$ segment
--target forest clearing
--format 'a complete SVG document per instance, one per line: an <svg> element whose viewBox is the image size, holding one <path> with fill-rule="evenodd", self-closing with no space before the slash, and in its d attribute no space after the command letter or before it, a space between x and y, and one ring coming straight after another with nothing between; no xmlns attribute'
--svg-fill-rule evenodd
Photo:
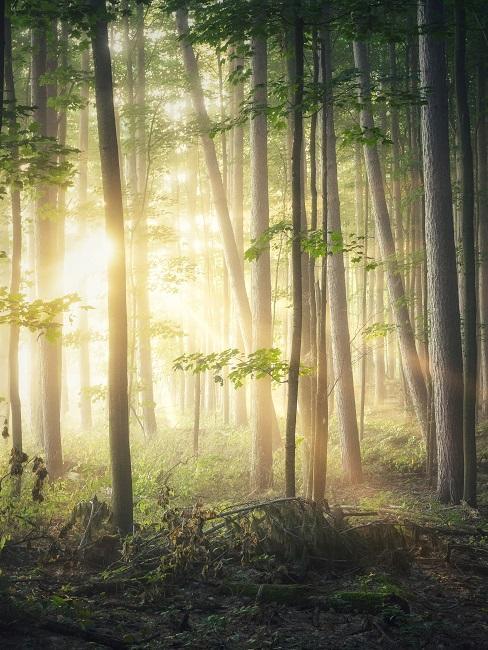
<svg viewBox="0 0 488 650"><path fill-rule="evenodd" d="M0 648L367 649L371 648L488 649L488 78L488 6L481 0L0 0L0 565Z"/></svg>

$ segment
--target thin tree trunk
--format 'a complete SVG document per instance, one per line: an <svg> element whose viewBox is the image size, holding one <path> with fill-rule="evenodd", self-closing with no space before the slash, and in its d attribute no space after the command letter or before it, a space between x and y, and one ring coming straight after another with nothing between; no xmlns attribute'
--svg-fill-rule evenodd
<svg viewBox="0 0 488 650"><path fill-rule="evenodd" d="M361 326L362 330L361 359L361 383L360 406L360 415L359 432L360 440L364 438L365 411L366 386L367 378L367 362L368 352L365 331L367 325L368 315L367 305L368 287L368 273L369 227L368 229L369 214L368 188L365 188L365 198L364 221L363 233L364 235L364 252L362 280L361 312L362 316ZM360 195L362 204L362 179L356 176L356 192ZM359 169L362 168L359 161Z"/></svg>
<svg viewBox="0 0 488 650"><path fill-rule="evenodd" d="M380 250L385 269L388 290L397 329L405 377L415 409L416 414L425 438L427 433L426 414L426 389L416 348L414 335L405 300L404 284L398 267L388 208L386 202L380 162L376 145L367 143L363 146L370 193L375 215ZM359 71L361 114L361 127L367 134L375 129L370 105L371 99L369 65L366 42L355 41L354 46L355 65Z"/></svg>
<svg viewBox="0 0 488 650"><path fill-rule="evenodd" d="M344 262L343 254L339 252L328 256L328 271L327 275L329 296L334 374L336 378L335 396L341 434L342 460L343 470L347 480L353 483L360 482L362 478L361 461L355 402L350 343ZM325 29L323 33L325 56L324 81L327 93L325 105L326 120L327 202L328 219L328 231L341 234L341 224L340 205L337 174L336 141L334 119L332 85L332 56L329 31Z"/></svg>
<svg viewBox="0 0 488 650"><path fill-rule="evenodd" d="M109 406L109 429L112 475L112 501L115 526L124 534L132 533L133 524L133 507L131 465L129 438L127 356L127 327L126 274L123 207L113 94L112 69L105 12L105 0L93 0L95 10L101 12L92 34L92 44L95 78L95 91L103 190L105 206L106 237L113 245L113 253L108 261L108 310L109 344L108 394Z"/></svg>
<svg viewBox="0 0 488 650"><path fill-rule="evenodd" d="M318 298L316 302L318 323L317 332L317 372L315 410L315 430L314 434L312 499L320 504L324 501L327 473L328 416L327 319L327 257L323 256L321 260L321 272L320 285L316 292ZM327 94L324 90L321 117L321 148L322 218L322 234L325 242L328 236L327 209L327 157L326 153L327 143L327 117L325 107ZM321 30L320 39L320 65L322 72L322 83L324 76L326 53L323 30Z"/></svg>
<svg viewBox="0 0 488 650"><path fill-rule="evenodd" d="M315 266L315 256L309 255L309 264L310 314L310 344L311 348L310 359L310 367L312 368L311 385L311 467L309 472L307 490L306 495L311 499L313 492L313 476L315 463L314 459L316 426L317 371L318 360L317 355L317 311L319 307L316 299ZM310 169L311 230L316 232L318 224L318 201L317 178L317 155L316 146L318 114L315 110L310 119L310 142L309 147ZM317 30L313 28L312 37L313 81L314 87L318 87L319 79L319 55Z"/></svg>
<svg viewBox="0 0 488 650"><path fill-rule="evenodd" d="M426 101L421 108L421 118L425 199L425 234L426 240L430 329L429 347L431 360L434 406L438 447L438 494L442 501L458 502L462 496L463 486L462 412L460 408L462 401L462 363L459 309L456 289L457 285L456 260L454 241L451 184L450 176L445 44L441 34L444 28L443 15L443 2L439 0L420 0L418 7L418 22L420 30L419 53L421 86L428 89Z"/></svg>
<svg viewBox="0 0 488 650"><path fill-rule="evenodd" d="M230 217L222 179L220 172L214 143L209 134L210 122L205 105L203 92L199 76L198 65L193 48L189 40L188 13L184 8L176 11L176 21L186 73L190 82L190 91L194 109L199 125L200 135L213 195L214 202L223 240L224 253L233 291L235 302L238 310L240 327L246 349L251 350L251 312L246 290L242 265Z"/></svg>
<svg viewBox="0 0 488 650"><path fill-rule="evenodd" d="M152 355L150 329L150 311L148 289L148 237L146 213L147 191L147 176L148 172L146 160L147 153L145 87L145 71L144 4L137 4L136 51L136 65L137 71L135 91L135 101L137 109L136 121L137 183L137 220L135 236L135 290L137 321L139 368L141 387L142 408L144 428L146 435L151 438L158 434L155 413Z"/></svg>
<svg viewBox="0 0 488 650"><path fill-rule="evenodd" d="M244 274L244 133L242 124L236 124L232 131L232 168L231 199L228 203L230 207L230 211L241 270ZM243 427L248 425L248 414L246 385L235 390L234 397L235 422L237 426ZM244 98L244 87L240 81L232 88L232 105L233 117L237 118L240 111L240 105ZM238 321L235 325L235 335L236 347L240 349L246 348L247 343L243 339L242 331ZM237 58L234 63L234 70L244 67L241 59Z"/></svg>
<svg viewBox="0 0 488 650"><path fill-rule="evenodd" d="M481 408L481 416L484 418L488 417L488 157L487 134L486 97L486 64L482 59L478 64L478 117L477 140L477 182L478 204L478 234L479 264L479 297L480 329L480 370L482 390L480 394Z"/></svg>
<svg viewBox="0 0 488 650"><path fill-rule="evenodd" d="M41 402L46 466L51 480L61 476L63 466L60 425L60 381L58 343L43 336L40 340ZM58 278L58 247L57 224L52 215L56 208L56 186L44 185L37 189L36 204L36 273L38 298L45 300L53 299L57 296ZM48 58L46 30L34 29L33 36L32 84L33 103L36 107L34 116L39 125L41 135L53 138L57 137L57 115L53 107L48 105L48 100L55 97L56 89L52 84L42 84L42 76L53 69L55 65L52 54Z"/></svg>
<svg viewBox="0 0 488 650"><path fill-rule="evenodd" d="M87 220L88 216L86 212L88 193L88 156L89 134L89 82L83 82L81 89L81 94L84 104L80 113L79 132L79 147L80 151L78 183L78 200L81 211L80 220L80 239L83 241L87 234ZM89 391L91 383L90 338L88 312L86 309L80 309L80 347L79 351L80 371L80 405L81 427L83 431L91 430L93 426L92 413L92 403ZM82 60L81 67L84 74L88 74L89 66L89 52L87 48L82 53ZM82 281L81 293L82 299L86 300L86 281L84 277Z"/></svg>
<svg viewBox="0 0 488 650"><path fill-rule="evenodd" d="M19 391L19 341L20 327L14 321L10 326L8 361L9 361L9 395L11 419L12 446L18 453L22 452L23 437L22 430L22 418L21 403ZM11 261L10 294L15 296L19 293L21 277L22 243L22 223L20 190L13 184L10 189L12 220L12 244ZM5 18L5 99L10 116L9 123L9 136L15 139L17 130L16 121L16 101L12 54L12 38L10 17ZM14 144L12 148L12 158L15 162L18 157L18 147ZM0 2L0 13L2 8Z"/></svg>
<svg viewBox="0 0 488 650"><path fill-rule="evenodd" d="M297 1L294 25L294 48L295 68L293 112L292 176L292 222L293 226L292 253L293 301L291 344L288 379L288 394L286 423L285 488L286 497L294 497L296 492L295 475L295 438L298 392L301 342L302 334L302 266L301 243L302 213L302 157L303 135L303 117L302 108L304 85L304 44L303 21L299 14L300 4Z"/></svg>
<svg viewBox="0 0 488 650"><path fill-rule="evenodd" d="M267 147L267 46L265 38L258 36L252 39L252 76L254 115L250 125L252 206L251 217L251 237L257 240L269 227L268 172ZM262 490L270 487L272 483L272 417L273 411L271 389L271 378L267 377L252 382L253 401L252 416L252 443L251 484L252 489ZM253 350L272 348L271 321L271 284L270 251L268 246L253 264L252 276Z"/></svg>
<svg viewBox="0 0 488 650"><path fill-rule="evenodd" d="M471 143L471 134L466 67L466 31L464 2L456 0L456 87L458 127L460 142L462 200L461 204L462 220L463 281L464 286L463 327L464 384L463 417L464 462L464 500L472 506L476 506L476 483L477 479L476 440L477 346L475 235L473 154Z"/></svg>
<svg viewBox="0 0 488 650"><path fill-rule="evenodd" d="M193 455L197 457L199 454L199 444L200 422L201 398L201 373L196 373L194 377L195 378L194 385L194 404L193 427Z"/></svg>

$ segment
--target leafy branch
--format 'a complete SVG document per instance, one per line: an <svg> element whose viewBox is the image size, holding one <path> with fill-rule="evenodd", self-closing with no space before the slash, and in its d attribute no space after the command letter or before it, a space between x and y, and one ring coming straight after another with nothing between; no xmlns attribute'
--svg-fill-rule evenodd
<svg viewBox="0 0 488 650"><path fill-rule="evenodd" d="M196 374L209 371L213 373L215 382L222 385L224 381L222 372L224 368L229 368L228 377L236 389L241 387L247 377L258 379L269 377L277 383L286 383L289 370L289 364L281 359L281 352L279 348L263 348L247 355L244 354L236 348L230 348L220 352L216 352L205 355L199 352L184 354L174 360L172 369L190 372ZM304 366L299 370L302 375L310 373L310 368Z"/></svg>

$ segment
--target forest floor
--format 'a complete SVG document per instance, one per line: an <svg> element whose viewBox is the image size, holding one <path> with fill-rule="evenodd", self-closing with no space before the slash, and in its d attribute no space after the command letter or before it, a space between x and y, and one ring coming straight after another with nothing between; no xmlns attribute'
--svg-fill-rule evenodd
<svg viewBox="0 0 488 650"><path fill-rule="evenodd" d="M172 526L169 537L173 552L168 556L168 536L157 529L141 530L130 547L118 548L115 538L102 529L85 544L86 526L71 522L70 530L62 532L61 521L50 520L50 527L6 541L0 559L0 647L5 648L149 648L242 649L429 648L488 649L488 469L484 450L480 459L480 505L477 511L466 506L446 507L438 503L419 472L390 468L387 474L369 470L361 487L347 487L336 481L329 487L329 504L336 504L324 518L334 522L334 541L348 531L343 545L353 552L342 556L340 548L315 530L324 517L307 503L276 503L276 495L270 495L271 507L257 506L255 511L240 507L234 517L223 518L202 509L168 508L168 518L186 517L184 525ZM273 551L256 542L264 529L274 541ZM320 557L314 555L325 539L326 548ZM162 563L161 556L173 558ZM480 440L488 443L485 432ZM304 518L297 527L297 516Z"/></svg>

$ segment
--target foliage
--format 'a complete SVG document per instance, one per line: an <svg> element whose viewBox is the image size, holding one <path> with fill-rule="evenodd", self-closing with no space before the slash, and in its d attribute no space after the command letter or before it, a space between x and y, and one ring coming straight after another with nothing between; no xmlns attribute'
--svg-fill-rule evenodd
<svg viewBox="0 0 488 650"><path fill-rule="evenodd" d="M326 240L322 230L308 230L300 233L301 246L302 250L314 258L318 258L328 255L352 253L351 261L356 264L364 258L364 236L352 234L346 243L342 232L336 231L328 231ZM251 240L251 244L245 252L245 259L251 262L256 260L262 253L268 249L271 243L279 237L281 242L285 237L288 244L292 238L292 227L290 222L283 220L267 228L258 238Z"/></svg>
<svg viewBox="0 0 488 650"><path fill-rule="evenodd" d="M289 371L289 365L281 359L281 350L277 348L263 348L247 355L242 354L237 348L230 348L220 352L211 353L206 355L199 352L184 354L174 360L173 365L174 370L190 371L194 374L209 371L213 373L215 382L223 386L224 380L221 370L228 368L228 377L236 389L241 387L247 377L259 379L269 376L274 381L280 383L285 382ZM302 365L300 374L308 374L309 369Z"/></svg>
<svg viewBox="0 0 488 650"><path fill-rule="evenodd" d="M171 320L163 320L159 321L151 321L149 331L150 337L160 337L164 339L168 339L179 338L184 336L184 332L179 324Z"/></svg>
<svg viewBox="0 0 488 650"><path fill-rule="evenodd" d="M70 294L51 300L43 300L39 299L31 301L27 300L23 294L11 295L6 287L0 287L0 323L7 324L13 323L26 328L33 332L38 332L45 335L50 340L56 338L60 330L59 315L68 312L71 307L80 300L78 294Z"/></svg>
<svg viewBox="0 0 488 650"><path fill-rule="evenodd" d="M394 324L383 322L376 322L364 328L363 332L363 336L365 340L370 340L378 338L384 338L391 333L396 331L396 327Z"/></svg>

